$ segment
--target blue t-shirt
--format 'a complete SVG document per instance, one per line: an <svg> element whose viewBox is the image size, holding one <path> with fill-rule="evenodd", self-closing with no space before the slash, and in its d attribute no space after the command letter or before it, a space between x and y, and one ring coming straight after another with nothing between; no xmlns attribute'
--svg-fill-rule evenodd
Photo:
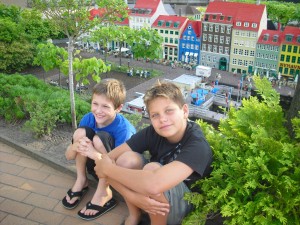
<svg viewBox="0 0 300 225"><path fill-rule="evenodd" d="M115 147L116 147L122 144L129 139L132 135L136 133L136 129L134 127L123 115L119 114L117 114L113 122L107 126L106 127L98 128L96 124L96 121L94 116L91 112L84 115L79 124L79 127L84 126L90 127L91 128L96 132L103 131L107 132L114 138L115 142Z"/></svg>

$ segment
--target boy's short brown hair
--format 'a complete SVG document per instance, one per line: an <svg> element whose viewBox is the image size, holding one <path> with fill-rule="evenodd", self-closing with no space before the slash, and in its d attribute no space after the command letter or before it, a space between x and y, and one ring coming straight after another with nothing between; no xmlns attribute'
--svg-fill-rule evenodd
<svg viewBox="0 0 300 225"><path fill-rule="evenodd" d="M100 95L104 95L109 99L111 100L115 108L115 109L125 102L126 94L126 89L122 81L115 79L103 79L105 80L101 80L101 82L96 84L93 88L93 95L95 94Z"/></svg>
<svg viewBox="0 0 300 225"><path fill-rule="evenodd" d="M186 103L184 99L183 95L179 87L174 84L175 83L167 82L161 82L158 80L156 84L153 87L146 91L146 92L143 98L144 102L146 106L147 110L149 110L148 107L151 101L159 97L163 97L171 100L177 104L180 108Z"/></svg>

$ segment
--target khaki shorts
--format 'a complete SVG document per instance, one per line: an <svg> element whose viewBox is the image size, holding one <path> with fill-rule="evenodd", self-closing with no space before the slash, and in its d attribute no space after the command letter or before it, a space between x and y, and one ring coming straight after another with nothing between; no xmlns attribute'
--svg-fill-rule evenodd
<svg viewBox="0 0 300 225"><path fill-rule="evenodd" d="M164 192L165 197L168 199L170 206L170 211L168 216L168 220L167 224L170 225L178 225L182 224L182 221L185 216L193 209L192 204L190 204L185 200L184 199L184 194L191 191L189 189L184 182L182 182L176 186L168 191Z"/></svg>

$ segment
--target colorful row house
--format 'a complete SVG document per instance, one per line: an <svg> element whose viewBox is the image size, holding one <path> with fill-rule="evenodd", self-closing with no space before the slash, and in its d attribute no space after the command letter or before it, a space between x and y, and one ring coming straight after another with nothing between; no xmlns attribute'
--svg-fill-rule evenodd
<svg viewBox="0 0 300 225"><path fill-rule="evenodd" d="M189 63L206 66L225 71L244 74L252 74L257 73L268 76L277 76L279 72L282 76L294 76L299 74L300 66L300 48L299 44L300 40L299 28L293 27L286 27L282 33L280 30L267 30L268 23L266 5L231 2L215 1L209 3L202 21L190 20L186 17L180 16L170 15L163 4L162 0L137 0L134 6L130 9L129 18L125 23L132 28L139 29L142 27L150 27L156 30L163 37L163 59L171 61L179 61L183 63Z"/></svg>

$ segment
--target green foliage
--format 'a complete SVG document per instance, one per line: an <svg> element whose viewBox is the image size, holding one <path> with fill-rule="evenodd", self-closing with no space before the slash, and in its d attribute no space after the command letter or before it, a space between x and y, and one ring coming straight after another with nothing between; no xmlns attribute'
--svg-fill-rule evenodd
<svg viewBox="0 0 300 225"><path fill-rule="evenodd" d="M25 123L25 128L31 130L36 136L49 135L55 127L57 123L71 123L70 103L68 91L46 84L40 80L33 76L16 74L10 75L0 74L0 85L3 87L0 93L0 117L3 117L7 121L12 122L18 120L30 120ZM82 100L76 95L77 108L76 109L78 117L81 118L85 114L90 111L90 105L87 101Z"/></svg>
<svg viewBox="0 0 300 225"><path fill-rule="evenodd" d="M195 210L185 220L184 224L204 224L206 216L220 213L225 220L224 224L300 224L299 212L300 208L300 145L294 140L289 139L284 123L284 115L279 103L279 96L267 80L254 77L255 84L258 93L263 98L260 102L255 96L243 101L243 106L238 110L231 108L228 119L221 121L218 132L201 121L197 121L202 128L208 141L212 148L214 155L213 170L210 177L198 181L196 185L200 188L201 192L188 194L186 198L195 205ZM294 124L299 136L299 119L294 119Z"/></svg>
<svg viewBox="0 0 300 225"><path fill-rule="evenodd" d="M126 119L127 117L127 120L138 130L136 131L141 130L150 124L144 123L142 123L142 115L138 113L134 113L130 114L124 113L126 114L123 114Z"/></svg>

